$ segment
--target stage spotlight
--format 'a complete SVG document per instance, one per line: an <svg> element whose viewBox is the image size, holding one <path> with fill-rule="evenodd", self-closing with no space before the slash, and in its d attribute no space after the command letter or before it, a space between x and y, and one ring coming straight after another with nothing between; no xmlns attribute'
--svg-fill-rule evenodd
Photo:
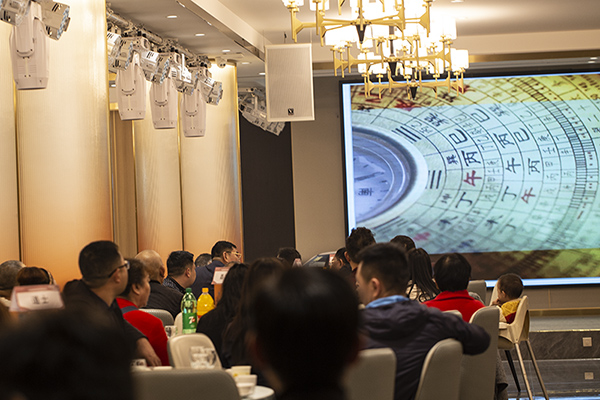
<svg viewBox="0 0 600 400"><path fill-rule="evenodd" d="M162 84L166 77L169 76L171 66L170 65L171 60L168 54L158 53L157 62L157 69L153 76L149 80L154 83ZM148 79L149 75L146 75L146 79Z"/></svg>
<svg viewBox="0 0 600 400"><path fill-rule="evenodd" d="M122 46L124 42L122 40L120 35L116 33L108 31L107 34L107 46L108 62L108 66L109 72L113 73L117 73L118 69L114 66L116 59L120 52Z"/></svg>
<svg viewBox="0 0 600 400"><path fill-rule="evenodd" d="M205 101L209 104L217 106L222 97L222 82L217 81L211 78L211 74L207 67L199 68L199 74L198 85L204 97Z"/></svg>
<svg viewBox="0 0 600 400"><path fill-rule="evenodd" d="M28 11L31 0L0 0L0 20L11 24L16 26L20 25L23 19Z"/></svg>
<svg viewBox="0 0 600 400"><path fill-rule="evenodd" d="M44 31L44 25L42 22L42 8L40 4L36 2L29 2L29 10L19 25L13 27L10 39L11 57L14 81L18 90L31 89L41 89L46 88L49 76L49 67L48 38ZM8 0L8 3L13 4L15 0ZM2 7L6 7L3 2Z"/></svg>
<svg viewBox="0 0 600 400"><path fill-rule="evenodd" d="M185 138L186 137L202 137L205 135L206 123L206 102L201 98L201 94L199 90L195 90L190 94L183 94L181 104L179 109L180 111L180 119Z"/></svg>
<svg viewBox="0 0 600 400"><path fill-rule="evenodd" d="M249 88L240 93L238 97L238 108L244 118L249 122L259 127L264 130L272 133L278 136L285 126L285 122L270 122L267 120L266 109L265 95L263 91L257 88Z"/></svg>
<svg viewBox="0 0 600 400"><path fill-rule="evenodd" d="M117 70L116 84L118 108L120 117L122 121L133 120L139 120L145 118L146 106L146 81L144 77L144 73L140 65L140 55L135 53L132 58L131 62L125 70Z"/></svg>
<svg viewBox="0 0 600 400"><path fill-rule="evenodd" d="M131 61L134 53L133 46L134 38L125 38L121 37L122 44L114 60L113 64L113 68L120 70L125 70L128 68Z"/></svg>
<svg viewBox="0 0 600 400"><path fill-rule="evenodd" d="M67 30L70 20L69 14L70 12L70 7L65 4L59 3L49 0L41 0L42 10L42 19L45 26L46 34L51 38L55 40L60 39L61 35Z"/></svg>
<svg viewBox="0 0 600 400"><path fill-rule="evenodd" d="M174 84L174 80L170 77L167 77L162 84L152 83L150 93L151 101L150 101L153 124L155 129L168 129L175 128L177 123L177 113L178 109L177 104L177 91Z"/></svg>

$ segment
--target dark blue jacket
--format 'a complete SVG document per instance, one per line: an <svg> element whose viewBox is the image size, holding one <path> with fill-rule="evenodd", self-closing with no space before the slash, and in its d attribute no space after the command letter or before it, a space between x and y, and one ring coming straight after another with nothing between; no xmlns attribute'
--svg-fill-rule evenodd
<svg viewBox="0 0 600 400"><path fill-rule="evenodd" d="M202 288L207 287L209 288L209 293L214 301L214 285L212 285L213 278L216 267L224 267L224 263L219 260L213 260L211 263L204 267L196 267L196 278L194 282L191 287L193 293L197 300L202 292Z"/></svg>

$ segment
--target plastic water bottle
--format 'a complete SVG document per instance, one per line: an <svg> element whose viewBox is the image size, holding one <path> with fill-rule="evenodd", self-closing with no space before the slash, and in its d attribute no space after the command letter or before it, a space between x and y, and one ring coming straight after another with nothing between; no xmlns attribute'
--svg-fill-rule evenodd
<svg viewBox="0 0 600 400"><path fill-rule="evenodd" d="M191 288L187 288L181 302L182 322L182 333L185 334L195 333L197 325L197 315L196 300Z"/></svg>
<svg viewBox="0 0 600 400"><path fill-rule="evenodd" d="M197 312L198 318L215 308L214 299L210 296L208 288L202 288L202 292L198 299L197 308Z"/></svg>

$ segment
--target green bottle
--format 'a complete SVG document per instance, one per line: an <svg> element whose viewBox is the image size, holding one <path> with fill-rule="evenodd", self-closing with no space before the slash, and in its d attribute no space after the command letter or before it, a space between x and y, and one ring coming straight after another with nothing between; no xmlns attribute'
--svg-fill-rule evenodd
<svg viewBox="0 0 600 400"><path fill-rule="evenodd" d="M192 292L192 288L187 288L181 302L182 322L182 333L185 334L196 333L197 321L197 310L196 299Z"/></svg>

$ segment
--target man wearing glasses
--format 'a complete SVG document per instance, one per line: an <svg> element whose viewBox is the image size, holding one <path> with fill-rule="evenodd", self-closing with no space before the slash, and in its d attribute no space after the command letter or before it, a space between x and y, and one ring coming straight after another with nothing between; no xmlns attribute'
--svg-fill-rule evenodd
<svg viewBox="0 0 600 400"><path fill-rule="evenodd" d="M116 244L110 241L97 241L89 244L82 249L79 256L79 268L83 279L69 281L62 290L66 308L93 315L94 318L103 319L108 323L123 330L126 336L135 344L137 356L146 359L148 366L154 366L161 365L160 359L154 351L147 338L138 330L124 320L122 313L116 301L116 297L123 292L127 284L129 264L121 255Z"/></svg>
<svg viewBox="0 0 600 400"><path fill-rule="evenodd" d="M212 262L204 267L196 267L196 279L192 285L192 290L197 299L202 292L202 288L206 287L209 288L209 293L214 300L214 285L212 284L215 271L215 268L222 267L231 262L241 262L241 253L238 252L235 244L227 241L218 241L211 249Z"/></svg>

